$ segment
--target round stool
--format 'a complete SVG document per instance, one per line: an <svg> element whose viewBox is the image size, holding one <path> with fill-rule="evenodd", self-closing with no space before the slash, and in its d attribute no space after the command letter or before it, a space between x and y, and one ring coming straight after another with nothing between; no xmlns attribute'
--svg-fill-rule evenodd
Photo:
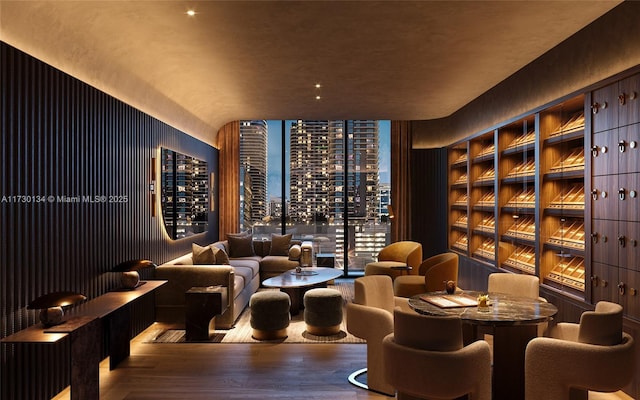
<svg viewBox="0 0 640 400"><path fill-rule="evenodd" d="M249 304L251 313L250 324L253 329L252 336L258 340L267 340L282 339L287 337L287 329L290 319L290 299L288 294L278 291L269 290L255 293L251 296Z"/></svg>
<svg viewBox="0 0 640 400"><path fill-rule="evenodd" d="M323 336L334 335L339 333L343 317L343 298L338 290L326 288L316 288L306 292L303 299L304 305L304 317L307 332L314 335Z"/></svg>

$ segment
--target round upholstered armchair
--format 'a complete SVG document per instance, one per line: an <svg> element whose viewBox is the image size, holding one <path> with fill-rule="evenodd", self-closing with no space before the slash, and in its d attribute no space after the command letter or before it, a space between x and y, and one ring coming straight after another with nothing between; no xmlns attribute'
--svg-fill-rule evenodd
<svg viewBox="0 0 640 400"><path fill-rule="evenodd" d="M596 304L595 310L582 313L579 324L569 323L560 323L550 330L549 337L539 337L530 341L526 348L525 365L525 400L574 400L590 398L588 391L607 392L614 392L623 388L631 382L635 373L636 364L634 339L623 331L623 307L615 303L601 301Z"/></svg>
<svg viewBox="0 0 640 400"><path fill-rule="evenodd" d="M419 267L422 261L422 246L420 243L411 241L400 241L391 244L383 248L379 253L376 262L368 263L365 267L365 275L385 275L389 276L393 279L404 274L410 274L417 275ZM402 267L410 267L410 270L404 269Z"/></svg>
<svg viewBox="0 0 640 400"><path fill-rule="evenodd" d="M418 294L428 292L444 290L446 281L452 281L457 284L458 278L458 267L459 259L457 254L452 252L445 252L428 258L422 262L418 270L418 275L405 275L397 277L394 281L394 292L396 296L405 297L411 297Z"/></svg>
<svg viewBox="0 0 640 400"><path fill-rule="evenodd" d="M388 276L380 275L372 275L358 278L354 280L354 300L347 304L347 330L355 336L366 340L367 348L367 368L361 369L355 372L349 377L349 381L357 386L393 396L396 390L385 379L383 375L382 342L384 337L393 331L393 312L396 307L408 309L407 299L402 299L394 296L392 282ZM357 380L358 376L366 373L366 385Z"/></svg>
<svg viewBox="0 0 640 400"><path fill-rule="evenodd" d="M394 332L387 335L383 341L383 361L386 381L397 389L397 399L452 399L467 395L476 400L491 400L491 355L489 343L482 341L476 341L466 346L463 345L461 318L454 316L432 316L422 315L410 310L395 309L394 314Z"/></svg>

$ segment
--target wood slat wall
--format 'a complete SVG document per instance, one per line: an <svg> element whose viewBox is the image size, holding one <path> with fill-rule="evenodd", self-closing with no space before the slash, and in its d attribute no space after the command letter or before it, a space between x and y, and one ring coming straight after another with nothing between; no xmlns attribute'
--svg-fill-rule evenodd
<svg viewBox="0 0 640 400"><path fill-rule="evenodd" d="M447 213L442 211L448 209L447 196L447 179L448 175L447 154L447 148L427 149L411 150L411 206L412 230L411 239L423 244L423 260L433 255L447 251L448 244L447 239Z"/></svg>
<svg viewBox="0 0 640 400"><path fill-rule="evenodd" d="M159 147L167 147L207 161L210 171L217 174L218 156L217 150L0 41L0 98L1 103L0 188L0 336L5 337L37 322L37 312L26 309L27 303L41 295L58 290L74 290L92 298L118 287L118 275L108 272L119 262L131 259L149 259L158 264L190 251L192 242L209 243L217 238L218 214L210 213L208 233L172 242L165 233L160 212L152 217L152 195L149 190L153 157L158 161ZM44 351L39 346L27 347L28 351L18 355L14 346L2 345L2 399L49 398L69 383L64 355L66 345ZM153 306L147 302L145 307L136 307L137 320L133 333L139 332L153 320ZM107 202L63 202L59 196L107 196ZM143 278L151 278L153 270L142 272ZM19 373L24 366L30 371L26 376Z"/></svg>

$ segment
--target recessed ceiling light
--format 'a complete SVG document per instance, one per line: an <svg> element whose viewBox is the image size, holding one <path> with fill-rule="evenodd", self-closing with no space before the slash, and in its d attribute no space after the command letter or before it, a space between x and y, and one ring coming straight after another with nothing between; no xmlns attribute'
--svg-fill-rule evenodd
<svg viewBox="0 0 640 400"><path fill-rule="evenodd" d="M192 17L196 15L196 14L195 10L191 9L186 12L187 15Z"/></svg>
<svg viewBox="0 0 640 400"><path fill-rule="evenodd" d="M318 95L314 98L317 100L320 100L321 98L322 97Z"/></svg>
<svg viewBox="0 0 640 400"><path fill-rule="evenodd" d="M321 84L320 83L316 83L315 86L315 88L321 88Z"/></svg>

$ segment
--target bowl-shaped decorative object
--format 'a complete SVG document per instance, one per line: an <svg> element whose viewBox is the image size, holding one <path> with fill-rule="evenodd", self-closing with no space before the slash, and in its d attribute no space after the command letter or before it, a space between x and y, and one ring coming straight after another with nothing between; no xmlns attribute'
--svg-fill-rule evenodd
<svg viewBox="0 0 640 400"><path fill-rule="evenodd" d="M58 292L53 292L39 297L31 302L27 307L27 309L41 309L39 317L45 327L51 326L59 324L63 321L64 313L63 307L67 307L82 301L86 300L86 296L75 292L67 291L62 291Z"/></svg>
<svg viewBox="0 0 640 400"><path fill-rule="evenodd" d="M133 289L137 287L140 281L138 270L150 267L154 267L156 266L152 261L148 260L129 260L121 263L117 265L111 270L114 272L122 272L121 281L122 284L125 289Z"/></svg>

